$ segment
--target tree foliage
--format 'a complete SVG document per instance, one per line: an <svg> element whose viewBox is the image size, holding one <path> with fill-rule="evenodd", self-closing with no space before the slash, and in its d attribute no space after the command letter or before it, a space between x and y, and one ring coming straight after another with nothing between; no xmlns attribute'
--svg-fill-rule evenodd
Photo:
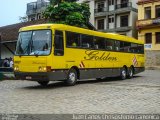
<svg viewBox="0 0 160 120"><path fill-rule="evenodd" d="M22 16L24 17L20 16L19 17L19 21L22 22L27 22L28 21L27 16Z"/></svg>
<svg viewBox="0 0 160 120"><path fill-rule="evenodd" d="M56 3L55 2L52 6L52 4L46 8L45 13L44 11L43 15L45 18L51 20L49 21L55 23L59 23L75 26L87 28L87 25L89 21L90 15L89 6L86 4L85 3L79 4L75 2L70 2L73 1L74 0L68 0L69 2L63 2L57 3L59 4L55 6L55 4L58 4ZM59 0L54 0L57 1Z"/></svg>
<svg viewBox="0 0 160 120"><path fill-rule="evenodd" d="M76 2L78 0L50 0L50 3L53 5L61 4L60 3L65 1L66 2Z"/></svg>

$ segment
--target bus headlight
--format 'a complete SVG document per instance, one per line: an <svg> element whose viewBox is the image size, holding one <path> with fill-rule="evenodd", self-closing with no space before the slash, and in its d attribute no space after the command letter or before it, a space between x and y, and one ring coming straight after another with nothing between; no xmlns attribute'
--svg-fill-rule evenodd
<svg viewBox="0 0 160 120"><path fill-rule="evenodd" d="M45 66L40 66L39 68L39 72L46 72L46 70L47 70Z"/></svg>
<svg viewBox="0 0 160 120"><path fill-rule="evenodd" d="M39 72L50 72L51 70L51 66L40 66L39 68Z"/></svg>
<svg viewBox="0 0 160 120"><path fill-rule="evenodd" d="M19 71L19 67L18 66L14 66L14 71Z"/></svg>

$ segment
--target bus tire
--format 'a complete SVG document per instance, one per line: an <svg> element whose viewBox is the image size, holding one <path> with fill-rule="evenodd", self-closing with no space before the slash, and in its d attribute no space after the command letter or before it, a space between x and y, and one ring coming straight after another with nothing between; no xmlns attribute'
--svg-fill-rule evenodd
<svg viewBox="0 0 160 120"><path fill-rule="evenodd" d="M134 74L133 69L131 66L129 69L128 67L128 77L130 80L133 76L133 72Z"/></svg>
<svg viewBox="0 0 160 120"><path fill-rule="evenodd" d="M121 67L120 74L120 78L123 80L125 80L127 76L127 71L125 67L123 67L122 69Z"/></svg>
<svg viewBox="0 0 160 120"><path fill-rule="evenodd" d="M47 86L49 82L50 81L36 81L42 86Z"/></svg>
<svg viewBox="0 0 160 120"><path fill-rule="evenodd" d="M72 86L76 84L77 80L77 71L73 68L71 68L68 73L66 83L68 86Z"/></svg>

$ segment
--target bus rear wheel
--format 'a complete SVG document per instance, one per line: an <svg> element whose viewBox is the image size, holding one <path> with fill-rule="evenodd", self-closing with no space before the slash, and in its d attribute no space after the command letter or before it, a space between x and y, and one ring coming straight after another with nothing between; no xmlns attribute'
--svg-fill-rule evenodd
<svg viewBox="0 0 160 120"><path fill-rule="evenodd" d="M130 80L133 76L133 68L131 66L128 70L128 77Z"/></svg>
<svg viewBox="0 0 160 120"><path fill-rule="evenodd" d="M42 86L47 86L49 82L50 81L36 81Z"/></svg>
<svg viewBox="0 0 160 120"><path fill-rule="evenodd" d="M68 86L72 86L76 84L77 80L77 71L75 69L71 68L68 73L67 78L67 80L65 81Z"/></svg>
<svg viewBox="0 0 160 120"><path fill-rule="evenodd" d="M123 80L125 80L127 76L127 72L125 67L123 67L122 69L121 67L120 74L120 78Z"/></svg>

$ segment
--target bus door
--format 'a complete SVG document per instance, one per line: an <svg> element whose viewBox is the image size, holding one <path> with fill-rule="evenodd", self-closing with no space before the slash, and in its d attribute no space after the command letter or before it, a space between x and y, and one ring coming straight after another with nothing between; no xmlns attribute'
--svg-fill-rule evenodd
<svg viewBox="0 0 160 120"><path fill-rule="evenodd" d="M63 31L55 30L54 40L54 44L53 47L54 45L54 50L53 55L54 53L53 62L53 69L63 69L64 67L64 36Z"/></svg>

